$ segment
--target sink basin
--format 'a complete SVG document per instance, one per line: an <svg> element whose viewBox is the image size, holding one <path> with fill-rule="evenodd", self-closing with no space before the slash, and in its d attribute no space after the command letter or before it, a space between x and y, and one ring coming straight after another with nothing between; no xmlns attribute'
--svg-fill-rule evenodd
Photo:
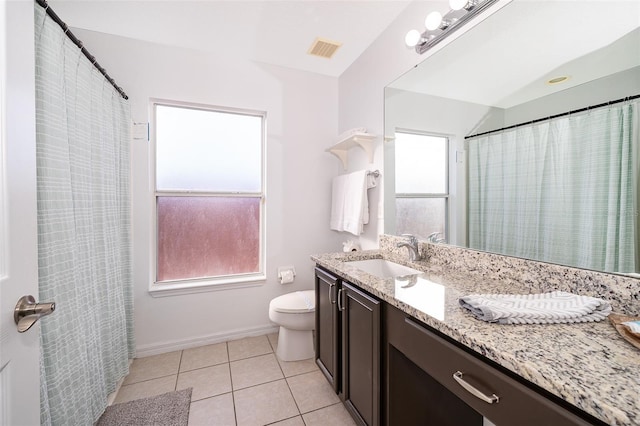
<svg viewBox="0 0 640 426"><path fill-rule="evenodd" d="M382 278L386 278L409 275L420 274L424 272L406 266L382 259L366 259L368 260L353 261L347 262L349 265L375 276Z"/></svg>

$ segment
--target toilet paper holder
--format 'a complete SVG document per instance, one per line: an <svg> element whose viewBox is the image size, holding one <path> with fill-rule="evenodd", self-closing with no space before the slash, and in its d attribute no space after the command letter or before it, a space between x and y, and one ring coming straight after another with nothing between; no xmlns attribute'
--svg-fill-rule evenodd
<svg viewBox="0 0 640 426"><path fill-rule="evenodd" d="M296 274L294 266L281 266L283 267L278 267L278 279L280 283L280 284L284 284L291 283L294 281Z"/></svg>

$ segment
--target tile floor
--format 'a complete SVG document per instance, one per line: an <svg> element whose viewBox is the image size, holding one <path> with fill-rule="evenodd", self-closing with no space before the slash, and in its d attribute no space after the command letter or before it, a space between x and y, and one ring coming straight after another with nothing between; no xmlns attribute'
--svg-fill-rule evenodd
<svg viewBox="0 0 640 426"><path fill-rule="evenodd" d="M266 425L294 426L335 425L356 425L312 359L292 362L279 361L276 356L277 334L270 334L147 357L135 359L116 398L115 403L156 395L189 387L193 388L189 420L189 426L221 425L225 426Z"/></svg>

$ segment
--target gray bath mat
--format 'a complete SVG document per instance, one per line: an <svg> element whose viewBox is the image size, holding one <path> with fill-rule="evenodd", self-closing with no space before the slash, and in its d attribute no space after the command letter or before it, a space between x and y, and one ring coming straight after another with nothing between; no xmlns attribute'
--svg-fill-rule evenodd
<svg viewBox="0 0 640 426"><path fill-rule="evenodd" d="M131 425L139 426L146 425L187 426L188 422L192 388L171 392L156 396L113 405L107 408L96 424L96 426L120 426Z"/></svg>

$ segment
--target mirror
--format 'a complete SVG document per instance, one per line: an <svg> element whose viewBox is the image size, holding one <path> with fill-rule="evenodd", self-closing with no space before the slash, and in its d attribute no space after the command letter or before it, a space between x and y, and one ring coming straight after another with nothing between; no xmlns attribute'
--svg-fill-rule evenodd
<svg viewBox="0 0 640 426"><path fill-rule="evenodd" d="M640 153L639 98L585 111L580 109L640 95L640 2L610 0L606 2L536 1L510 3L385 87L385 142L384 146L385 194L385 234L412 233L431 240L507 255L615 273L639 273L638 165ZM564 154L564 158L527 172L547 185L524 188L521 177L508 174L509 165L518 172L542 161L536 158L539 140L519 140L509 145L506 139L532 133L557 134L556 126L573 128L578 138L590 138L595 115L613 109L615 117L598 115L601 125L618 126L617 116L623 113L626 142L606 140L607 147L625 143L625 169L610 158L607 175L589 168L590 158L603 158L604 154L591 152L586 141ZM405 161L409 138L446 140L447 151L442 160L448 177L447 185L437 190L405 191L408 170L414 174L414 179L433 180L425 174L435 169L427 164L438 154L415 151L410 163ZM591 217L586 217L592 208L566 204L578 194L607 194L610 203L619 205L619 212L608 205L597 207ZM492 179L513 183L499 191L517 193L510 200L490 201L485 183ZM505 214L510 204L515 205L515 216L506 222L486 223L484 218L478 220L479 209L488 217ZM604 187L595 177L604 181L618 179L620 173L627 177L628 188ZM583 247L606 254L614 262L586 259L581 252ZM538 250L530 251L511 247L511 242L534 238ZM614 227L626 242L611 238L605 229ZM543 194L527 205L523 200L535 191ZM625 222L602 225L602 221L622 216ZM536 217L536 226L521 221L525 216ZM542 204L554 206L557 217L542 208ZM550 168L567 171L561 176L547 173ZM487 239L506 241L503 245L487 243ZM553 143L560 147L570 146L563 139ZM497 143L508 147L496 152L493 147ZM577 235L575 246L565 245ZM525 238L522 231L534 227ZM567 182L577 182L577 187L570 187ZM517 127L539 119L543 121ZM526 158L517 160L507 154ZM499 170L498 178L489 176ZM511 130L497 131L512 126ZM562 115L551 120L545 118Z"/></svg>

